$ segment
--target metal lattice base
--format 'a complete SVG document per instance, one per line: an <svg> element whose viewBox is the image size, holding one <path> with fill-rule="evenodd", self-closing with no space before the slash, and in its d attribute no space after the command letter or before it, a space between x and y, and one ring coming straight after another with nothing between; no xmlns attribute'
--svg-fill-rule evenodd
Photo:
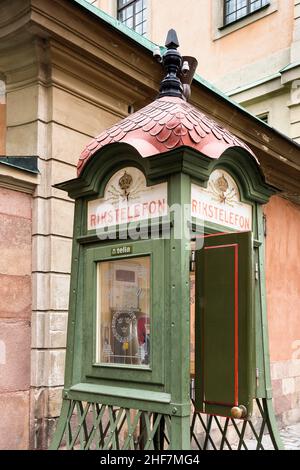
<svg viewBox="0 0 300 470"><path fill-rule="evenodd" d="M102 404L70 400L64 400L62 411L51 449L82 450L165 450L172 448L172 420L170 416L157 413ZM202 450L265 450L266 448L281 449L282 447L275 420L271 401L264 399L256 399L257 407L255 416L248 420L238 420L202 414L196 411L192 399L191 428L191 449Z"/></svg>
<svg viewBox="0 0 300 470"><path fill-rule="evenodd" d="M156 450L163 450L169 448L170 440L170 416L138 410L123 408L95 403L90 403L73 400L69 402L67 415L64 424L62 415L56 433L61 434L52 445L52 448L60 448L68 450Z"/></svg>
<svg viewBox="0 0 300 470"><path fill-rule="evenodd" d="M192 401L193 409L193 415L191 425L191 445L193 449L204 450L265 450L266 448L275 450L283 448L278 434L276 424L272 419L268 402L264 399L260 400L256 400L257 407L255 416L248 420L238 420L231 418L224 418L216 416L202 414L196 411L194 407L194 401Z"/></svg>

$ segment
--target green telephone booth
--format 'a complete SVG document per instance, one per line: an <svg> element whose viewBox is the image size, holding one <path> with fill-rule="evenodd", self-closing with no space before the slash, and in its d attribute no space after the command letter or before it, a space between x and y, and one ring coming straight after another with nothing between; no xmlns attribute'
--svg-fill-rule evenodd
<svg viewBox="0 0 300 470"><path fill-rule="evenodd" d="M171 30L168 35L163 63L167 73L162 82L158 99L101 134L85 148L78 165L78 178L56 185L75 200L75 214L66 363L62 410L51 447L74 449L221 449L226 448L247 449L250 430L257 449L264 449L263 436L268 431L274 448L281 448L273 412L269 365L264 270L264 232L262 207L276 190L266 184L255 156L247 145L186 101L195 63L192 58L181 58L176 33Z"/></svg>

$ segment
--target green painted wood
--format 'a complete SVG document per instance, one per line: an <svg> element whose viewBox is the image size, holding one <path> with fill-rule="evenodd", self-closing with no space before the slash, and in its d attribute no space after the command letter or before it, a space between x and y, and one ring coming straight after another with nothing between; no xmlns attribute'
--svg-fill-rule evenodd
<svg viewBox="0 0 300 470"><path fill-rule="evenodd" d="M176 238L175 228L172 229L169 247L169 257L170 261L169 270L169 284L170 318L170 348L169 353L170 363L170 387L172 398L174 405L171 426L171 449L190 449L190 389L189 385L190 379L189 366L190 358L189 349L190 339L189 274L190 236L187 230L187 222L184 217L185 205L190 203L190 180L189 176L181 173L171 176L169 186L169 205L175 203L180 204L181 228L182 232L180 237ZM177 417L178 405L186 405L186 416Z"/></svg>
<svg viewBox="0 0 300 470"><path fill-rule="evenodd" d="M66 429L68 419L68 415L70 411L71 403L71 401L64 399L62 403L61 413L60 414L56 428L53 438L49 447L49 450L55 450L59 449L60 444Z"/></svg>
<svg viewBox="0 0 300 470"><path fill-rule="evenodd" d="M211 171L221 167L234 177L240 189L241 199L251 204L253 208L253 233L255 240L255 255L259 265L259 277L255 289L256 358L249 359L253 350L249 336L250 323L245 322L245 329L241 328L240 337L241 361L251 362L252 367L239 371L241 379L241 395L251 411L249 390L253 387L253 365L262 370L262 378L257 386L257 395L270 396L269 364L265 306L262 216L258 206L267 201L275 189L266 184L254 160L243 150L229 149L217 160L212 160L191 149L183 148L157 156L143 158L128 144L116 144L103 149L86 166L80 178L58 185L76 199L69 314L64 401L62 412L54 442L56 446L66 427L73 399L79 402L86 401L97 407L117 406L127 410L134 409L165 416L165 425L172 449L190 449L189 338L189 270L190 238L189 231L181 239L175 238L175 226L171 223L171 239L146 242L132 242L132 256L150 254L153 264L151 283L153 287L152 304L152 356L150 369L141 367L99 366L94 363L95 349L96 261L111 259L111 247L128 244L128 240L100 241L92 231L88 233L86 225L88 201L103 196L105 186L113 173L125 166L135 166L145 173L148 185L168 180L169 204L182 204L181 215L183 216L184 204L190 204L190 187L191 179L202 186L206 185ZM227 358L224 368L208 385L209 393L219 399L220 382L224 382L232 367L230 352L232 330L227 325L216 331L219 344L226 330L227 354L219 355L220 360ZM101 438L98 444L99 449L107 445L105 424L98 414L95 420ZM253 276L252 247L244 260L244 269ZM216 262L213 256L207 269L207 277L215 279L220 270L212 267ZM269 399L267 421L276 435L271 405ZM119 447L118 430L115 426L110 444L115 448ZM232 278L231 257L226 255L222 263ZM161 426L158 422L150 446L157 446L159 441L158 431ZM83 425L80 436L82 447L87 448L86 430ZM226 398L231 398L233 385L231 377L227 382ZM206 224L205 233L212 233L223 228ZM210 360L217 356L211 345L207 344ZM210 293L209 302L220 303L220 298ZM232 299L225 306L227 317L232 309ZM220 414L228 415L228 407L218 407ZM120 423L130 415L128 411L119 416ZM118 418L112 408L110 412L112 422ZM208 425L207 444L212 442ZM245 291L240 297L241 302L246 303ZM132 448L132 439L128 439L127 448ZM157 220L158 227L162 228L163 220ZM211 322L210 336L214 331L215 326ZM223 446L227 443L226 432L223 439ZM182 229L187 224L182 217ZM149 433L152 425L148 419ZM227 291L231 287L227 280ZM253 320L249 314L249 322ZM211 408L207 412L216 411Z"/></svg>
<svg viewBox="0 0 300 470"><path fill-rule="evenodd" d="M251 417L253 401L255 395L254 324L252 297L253 282L252 259L252 233L243 233L209 237L204 240L204 247L196 252L196 366L195 387L196 408L202 412L230 417L232 406L244 405Z"/></svg>
<svg viewBox="0 0 300 470"><path fill-rule="evenodd" d="M163 393L151 391L151 392L141 389L135 389L126 387L122 387L114 386L99 385L92 383L80 383L82 384L77 384L71 387L69 391L70 396L72 392L81 392L87 394L98 395L101 402L101 397L130 398L134 400L141 401L154 402L156 403L167 404L171 403L171 395L168 393Z"/></svg>
<svg viewBox="0 0 300 470"><path fill-rule="evenodd" d="M83 335L84 352L83 363L84 381L110 380L124 389L124 383L138 383L141 389L147 384L153 384L154 389L164 384L164 374L165 364L163 359L164 355L164 339L165 333L163 321L165 304L164 299L164 250L165 240L150 240L144 241L126 242L112 246L119 247L124 245L132 247L132 253L126 256L122 255L117 257L111 255L111 244L106 243L86 248L84 252L85 260L83 287L84 296L83 317L84 324ZM97 301L97 262L122 259L133 259L139 256L151 256L151 287L151 343L150 348L151 354L150 367L144 366L135 366L115 364L95 364ZM91 296L91 290L95 293Z"/></svg>

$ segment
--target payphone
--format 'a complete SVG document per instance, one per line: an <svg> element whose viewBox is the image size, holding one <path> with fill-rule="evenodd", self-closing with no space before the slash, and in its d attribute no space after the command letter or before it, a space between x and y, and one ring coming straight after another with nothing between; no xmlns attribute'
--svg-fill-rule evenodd
<svg viewBox="0 0 300 470"><path fill-rule="evenodd" d="M266 184L254 153L245 143L185 101L181 80L183 59L179 53L176 33L171 30L168 35L163 61L166 71L157 100L99 135L84 149L78 167L78 178L56 185L75 200L75 212L66 367L62 410L51 448L66 447L70 449L154 449L233 448L228 433L230 428L236 431L238 448L245 448L246 426L250 427L256 437L257 447L262 448L263 432L268 429L275 448L280 447L271 400L264 286L262 206L276 190ZM260 429L256 432L252 418L255 401L262 417ZM214 439L214 427L220 431L221 437L217 443Z"/></svg>

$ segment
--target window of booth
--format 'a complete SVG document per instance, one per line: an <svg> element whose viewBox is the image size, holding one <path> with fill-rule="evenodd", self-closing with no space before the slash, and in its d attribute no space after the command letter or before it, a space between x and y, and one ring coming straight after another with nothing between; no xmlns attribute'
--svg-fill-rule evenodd
<svg viewBox="0 0 300 470"><path fill-rule="evenodd" d="M142 256L128 259L103 261L98 263L97 272L98 297L97 308L97 328L98 332L96 354L97 363L150 366L150 332L151 328L150 299L150 283L151 263L150 256Z"/></svg>

